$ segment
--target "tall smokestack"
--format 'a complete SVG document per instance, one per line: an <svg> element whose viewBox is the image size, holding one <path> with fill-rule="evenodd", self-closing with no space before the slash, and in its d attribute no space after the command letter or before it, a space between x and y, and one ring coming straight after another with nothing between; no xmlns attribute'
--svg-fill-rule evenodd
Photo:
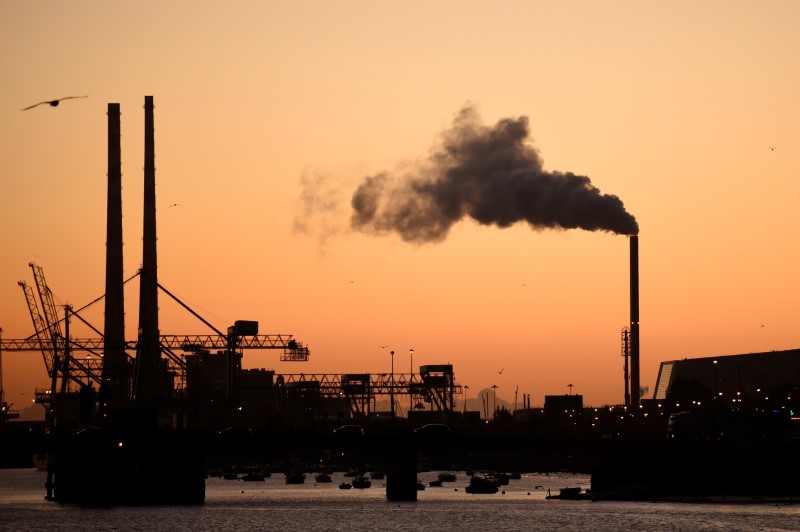
<svg viewBox="0 0 800 532"><path fill-rule="evenodd" d="M160 344L158 318L158 305L155 182L154 127L154 105L152 96L145 96L145 122L143 244L142 266L140 276L139 329L137 351L135 383L135 400L138 407L151 408L157 406L162 394L162 381L160 369Z"/></svg>
<svg viewBox="0 0 800 532"><path fill-rule="evenodd" d="M127 405L129 397L129 377L125 350L124 313L124 296L121 179L120 103L108 103L108 122L107 221L104 338L104 354L102 370L102 382L101 405L105 404L102 410L106 411L108 407L121 408Z"/></svg>
<svg viewBox="0 0 800 532"><path fill-rule="evenodd" d="M639 270L638 247L638 235L630 235L630 355L631 387L631 404L635 406L640 404L640 368L639 364L640 360L639 335Z"/></svg>

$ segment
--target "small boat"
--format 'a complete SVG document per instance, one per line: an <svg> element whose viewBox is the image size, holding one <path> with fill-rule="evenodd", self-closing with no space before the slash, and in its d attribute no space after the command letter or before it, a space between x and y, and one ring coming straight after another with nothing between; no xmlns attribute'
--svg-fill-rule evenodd
<svg viewBox="0 0 800 532"><path fill-rule="evenodd" d="M511 480L520 480L522 476L521 472L520 472L514 471L516 472L513 472L508 475Z"/></svg>
<svg viewBox="0 0 800 532"><path fill-rule="evenodd" d="M471 478L469 485L465 489L466 493L477 494L490 494L497 493L499 489L498 487L498 483L495 478L486 476L474 474Z"/></svg>
<svg viewBox="0 0 800 532"><path fill-rule="evenodd" d="M434 481L429 481L429 486L432 487L441 487L442 485L442 480L432 480Z"/></svg>
<svg viewBox="0 0 800 532"><path fill-rule="evenodd" d="M455 482L457 479L456 475L453 473L448 472L438 473L438 479L442 482Z"/></svg>
<svg viewBox="0 0 800 532"><path fill-rule="evenodd" d="M417 491L423 491L425 490L425 486L422 482L418 481L417 480L416 487Z"/></svg>
<svg viewBox="0 0 800 532"><path fill-rule="evenodd" d="M583 490L579 487L566 487L560 489L558 495L551 495L549 488L546 499L579 500L590 500L592 495L590 490Z"/></svg>
<svg viewBox="0 0 800 532"><path fill-rule="evenodd" d="M339 489L351 489L352 487L353 486L349 483L344 482L339 485Z"/></svg>
<svg viewBox="0 0 800 532"><path fill-rule="evenodd" d="M241 478L242 481L265 481L265 477L263 474L256 472L249 472L244 475Z"/></svg>
<svg viewBox="0 0 800 532"><path fill-rule="evenodd" d="M352 487L360 489L371 488L371 481L367 478L363 476L358 476L353 479L352 483Z"/></svg>
<svg viewBox="0 0 800 532"><path fill-rule="evenodd" d="M500 485L507 485L509 484L510 476L506 473L502 472L498 473L497 472L492 474L492 475L496 480L499 486Z"/></svg>
<svg viewBox="0 0 800 532"><path fill-rule="evenodd" d="M304 484L306 476L304 473L297 471L291 471L285 473L286 484Z"/></svg>
<svg viewBox="0 0 800 532"><path fill-rule="evenodd" d="M330 474L326 473L318 473L315 477L315 481L318 483L328 483L332 482L332 478Z"/></svg>
<svg viewBox="0 0 800 532"><path fill-rule="evenodd" d="M374 480L383 480L385 477L385 472L380 470L377 470L370 473L370 477Z"/></svg>

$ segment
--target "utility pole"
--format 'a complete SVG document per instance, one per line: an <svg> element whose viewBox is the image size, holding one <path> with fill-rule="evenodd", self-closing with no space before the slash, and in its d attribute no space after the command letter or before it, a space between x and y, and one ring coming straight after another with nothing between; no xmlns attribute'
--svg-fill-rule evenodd
<svg viewBox="0 0 800 532"><path fill-rule="evenodd" d="M414 349L412 348L409 350L410 354L411 370L410 374L409 387L409 412L408 410L409 416L409 421L414 407L413 402L414 398L413 391L413 380L414 370L413 361Z"/></svg>
<svg viewBox="0 0 800 532"><path fill-rule="evenodd" d="M395 417L395 412L394 389L394 366L393 362L394 358L394 350L390 351L391 359L390 397L391 407L391 420L394 421Z"/></svg>

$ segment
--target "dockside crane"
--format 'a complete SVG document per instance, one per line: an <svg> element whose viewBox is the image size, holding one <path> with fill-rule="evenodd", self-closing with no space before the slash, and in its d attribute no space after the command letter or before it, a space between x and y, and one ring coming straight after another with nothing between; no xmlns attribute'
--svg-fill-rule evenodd
<svg viewBox="0 0 800 532"><path fill-rule="evenodd" d="M2 357L2 349L0 349L0 426L11 419L19 418L19 412L10 408L13 404L13 403L9 405L5 400L5 394L3 384ZM0 342L2 339L2 328L0 328Z"/></svg>
<svg viewBox="0 0 800 532"><path fill-rule="evenodd" d="M78 316L68 304L64 308L65 315L63 319L59 319L53 295L45 280L43 269L32 261L29 265L32 269L41 307L41 311L32 287L28 286L23 280L17 283L22 288L34 327L34 334L21 344L16 343L3 347L7 350L28 350L20 347L28 347L42 352L47 373L50 380L50 388L37 394L37 401L48 407L54 394L59 391L58 382L60 377L60 393L66 393L69 389L69 383L74 382L80 386L93 382L97 384L101 383L100 372L102 357L97 351L80 344L73 345L68 333L62 332L61 322L64 321L64 330L68 331L71 315ZM77 359L71 354L77 350L90 352L85 359ZM96 343L89 340L89 344Z"/></svg>
<svg viewBox="0 0 800 532"><path fill-rule="evenodd" d="M49 389L36 391L36 401L49 410L53 399L57 393L66 393L70 391L70 382L83 386L93 383L99 386L102 382L102 369L104 346L103 334L80 316L80 312L101 300L103 295L77 310L65 304L64 318L59 319L53 294L46 282L42 268L31 261L30 266L34 275L36 290L23 281L17 282L23 291L34 328L34 334L24 339L0 339L0 351L41 351L49 380ZM281 351L280 361L308 361L310 350L291 335L283 334L257 334L257 322L238 321L224 333L213 326L181 301L160 284L159 288L204 323L216 334L159 335L161 353L167 359L171 371L184 382L186 366L184 358L178 351L191 352L225 350L231 362L231 376L229 393L233 394L235 361L240 359L244 349L277 349ZM77 318L98 335L98 338L71 338L69 332L70 318ZM125 351L136 352L137 341L125 341ZM128 359L132 367L134 359L128 354ZM142 273L138 272L125 283ZM37 292L42 305L37 300Z"/></svg>

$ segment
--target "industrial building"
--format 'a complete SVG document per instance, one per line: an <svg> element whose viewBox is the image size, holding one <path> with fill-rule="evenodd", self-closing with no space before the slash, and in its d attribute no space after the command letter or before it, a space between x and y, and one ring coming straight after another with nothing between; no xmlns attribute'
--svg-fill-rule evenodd
<svg viewBox="0 0 800 532"><path fill-rule="evenodd" d="M671 409L698 406L739 409L752 407L762 409L794 409L795 415L799 414L800 394L800 349L666 361L661 363L653 400L668 405Z"/></svg>

